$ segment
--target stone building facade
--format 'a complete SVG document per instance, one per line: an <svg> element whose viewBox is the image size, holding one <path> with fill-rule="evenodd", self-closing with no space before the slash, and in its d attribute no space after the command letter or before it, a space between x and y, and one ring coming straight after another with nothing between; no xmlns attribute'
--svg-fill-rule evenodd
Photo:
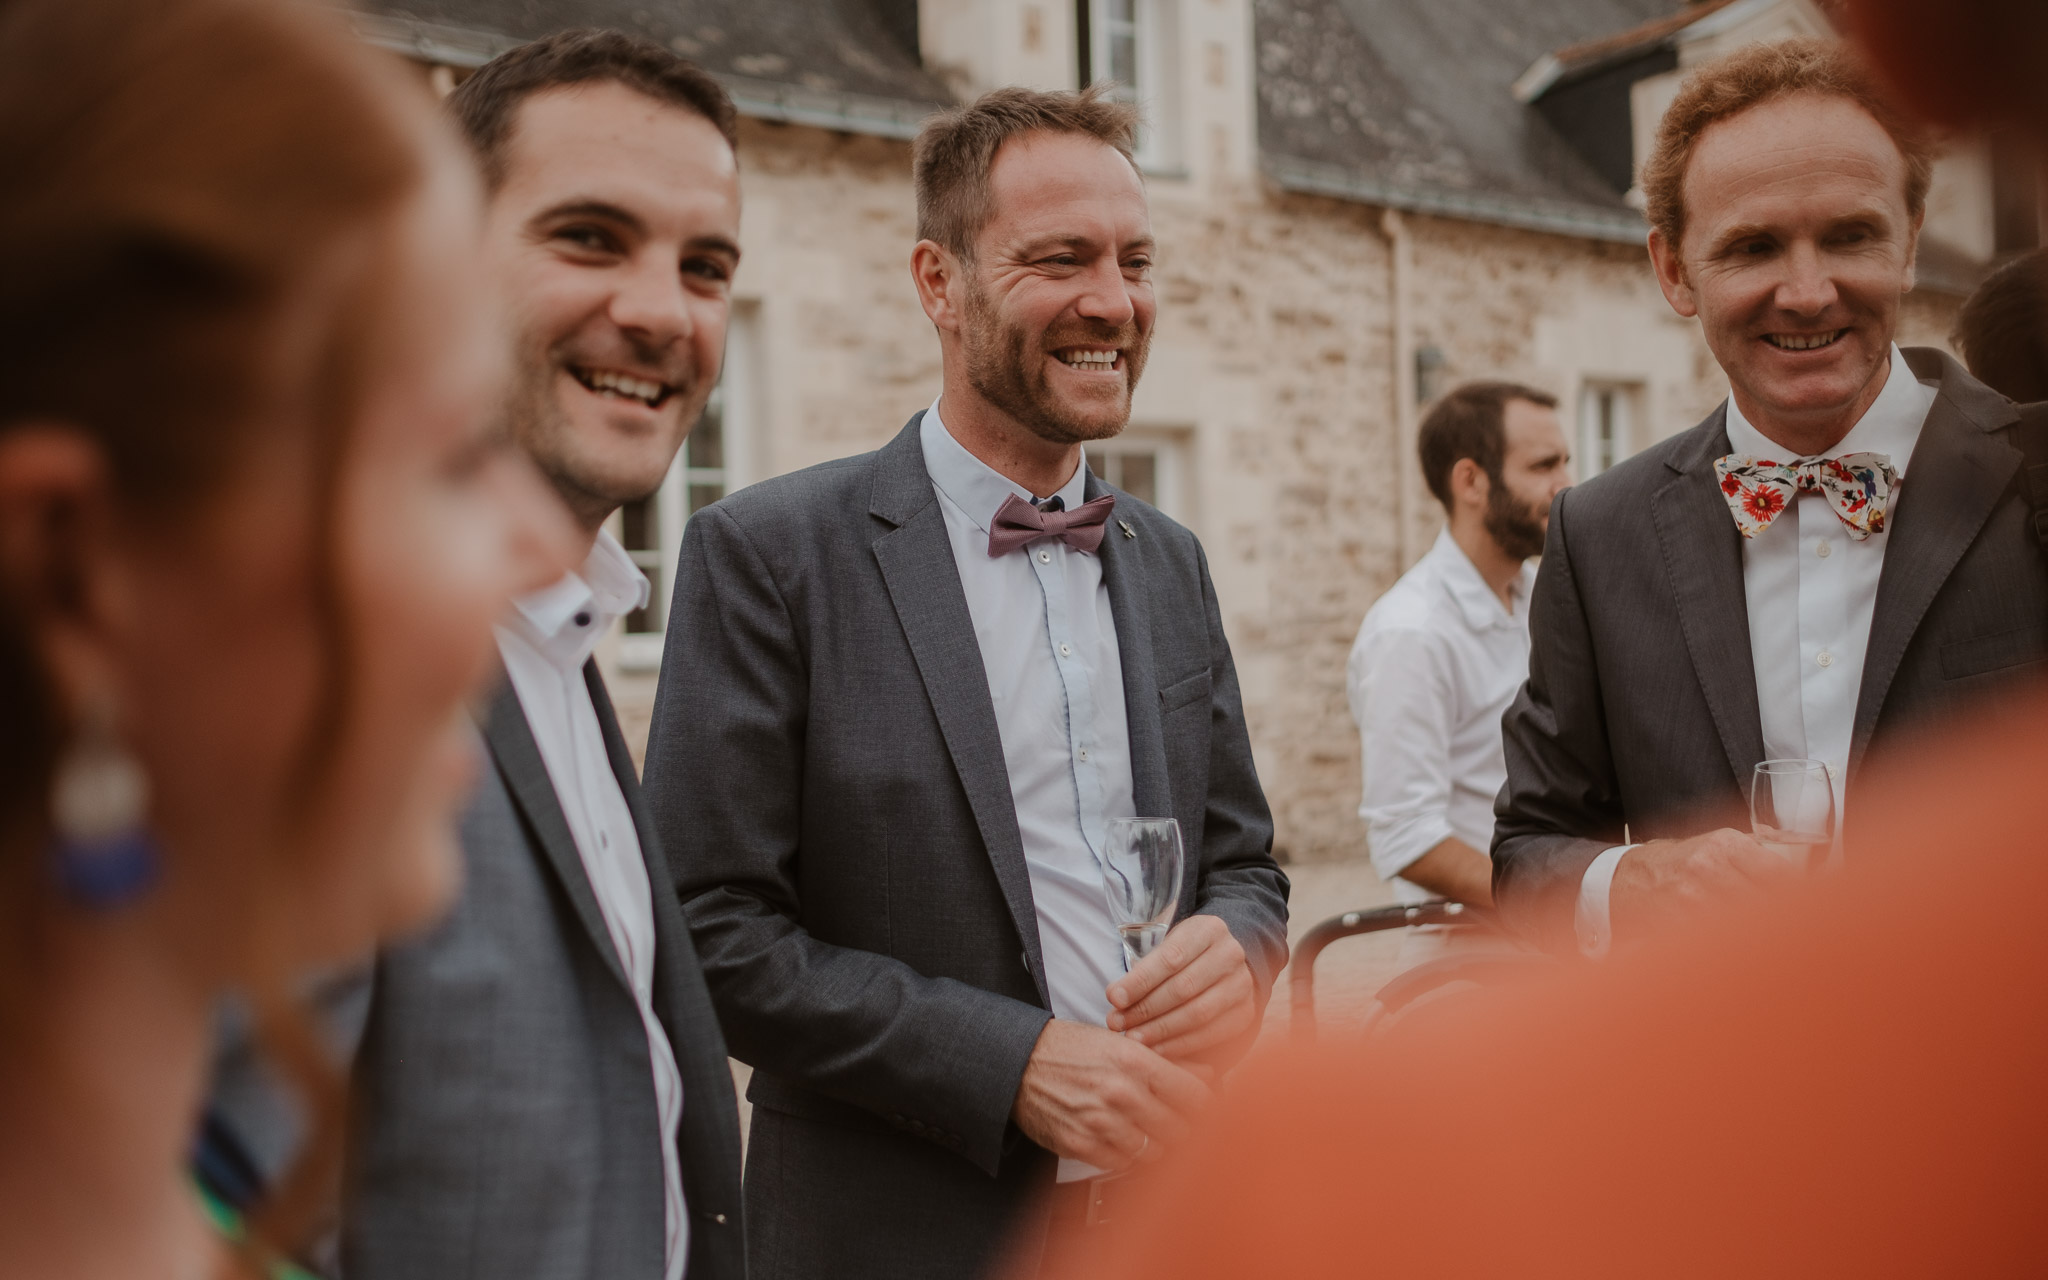
<svg viewBox="0 0 2048 1280"><path fill-rule="evenodd" d="M1158 331L1129 432L1092 461L1203 537L1239 667L1255 753L1289 860L1360 856L1358 747L1343 695L1345 655L1364 610L1428 545L1441 521L1413 465L1414 426L1429 398L1464 378L1506 376L1551 389L1580 428L1579 453L1597 466L1695 423L1727 390L1694 324L1669 313L1647 265L1639 214L1514 87L1540 57L1683 15L1677 0L1566 0L1540 8L1503 0L873 0L506 3L408 0L409 9L376 4L362 21L370 38L410 53L446 84L499 49L554 27L592 23L639 29L702 61L727 81L740 103L744 249L726 379L715 408L661 495L621 523L661 591L688 511L750 481L880 445L938 393L939 350L908 278L914 231L907 141L922 113L1001 82L1064 88L1111 64L1132 73L1155 121L1144 156L1157 239ZM659 603L603 650L629 735L643 734L662 622ZM1903 340L1941 346L1958 300L1953 282L1908 297ZM1446 100L1404 91L1451 75ZM1484 100L1487 120L1471 120L1464 101ZM1529 9L1555 9L1532 32Z"/></svg>

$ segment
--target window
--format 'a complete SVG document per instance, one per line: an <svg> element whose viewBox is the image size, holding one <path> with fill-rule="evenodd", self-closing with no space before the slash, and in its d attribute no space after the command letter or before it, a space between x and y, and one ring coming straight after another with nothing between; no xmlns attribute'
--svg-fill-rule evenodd
<svg viewBox="0 0 2048 1280"><path fill-rule="evenodd" d="M1583 389L1580 404L1580 438L1576 471L1580 478L1589 478L1602 472L1634 452L1634 419L1638 388L1631 384L1588 382Z"/></svg>
<svg viewBox="0 0 2048 1280"><path fill-rule="evenodd" d="M659 489L647 498L621 507L615 534L651 584L648 604L625 617L618 665L629 670L650 670L658 667L684 525L692 515L748 482L744 467L750 406L745 393L752 380L749 375L751 313L735 306L728 332L728 345L721 380Z"/></svg>
<svg viewBox="0 0 2048 1280"><path fill-rule="evenodd" d="M1186 522L1181 471L1182 448L1179 439L1140 435L1091 444L1086 450L1088 466L1102 480L1180 520Z"/></svg>
<svg viewBox="0 0 2048 1280"><path fill-rule="evenodd" d="M1169 167L1174 160L1168 144L1177 119L1174 77L1170 73L1170 57L1175 43L1173 0L1076 0L1076 26L1080 84L1111 81L1114 97L1141 106L1144 116L1137 147L1138 160L1148 168Z"/></svg>

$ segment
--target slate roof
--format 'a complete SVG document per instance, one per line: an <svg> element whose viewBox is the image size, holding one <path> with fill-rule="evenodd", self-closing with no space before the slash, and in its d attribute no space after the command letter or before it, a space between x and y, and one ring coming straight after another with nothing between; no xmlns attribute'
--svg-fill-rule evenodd
<svg viewBox="0 0 2048 1280"><path fill-rule="evenodd" d="M1594 238L1639 243L1646 231L1639 212L1539 112L1515 98L1514 85L1543 55L1634 30L1687 9L1676 0L1254 0L1260 141L1265 171L1283 188Z"/></svg>
<svg viewBox="0 0 2048 1280"><path fill-rule="evenodd" d="M912 136L921 118L953 99L939 79L922 68L916 52L915 0L355 0L358 24L373 41L424 59L460 66L478 65L513 45L573 26L610 27L645 35L696 61L724 82L745 115L902 138Z"/></svg>

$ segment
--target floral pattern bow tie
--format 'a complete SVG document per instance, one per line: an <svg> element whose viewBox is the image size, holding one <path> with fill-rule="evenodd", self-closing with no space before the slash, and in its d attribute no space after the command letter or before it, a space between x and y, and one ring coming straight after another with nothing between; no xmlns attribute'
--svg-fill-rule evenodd
<svg viewBox="0 0 2048 1280"><path fill-rule="evenodd" d="M1715 461L1721 490L1745 539L1759 536L1803 491L1823 494L1853 539L1860 541L1885 530L1887 510L1899 478L1887 454L1862 452L1831 459L1800 459L1787 464L1735 453Z"/></svg>

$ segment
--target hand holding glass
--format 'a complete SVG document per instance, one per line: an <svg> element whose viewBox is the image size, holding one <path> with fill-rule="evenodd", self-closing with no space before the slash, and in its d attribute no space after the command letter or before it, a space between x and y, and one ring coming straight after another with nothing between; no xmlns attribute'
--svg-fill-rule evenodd
<svg viewBox="0 0 2048 1280"><path fill-rule="evenodd" d="M1149 954L1172 926L1183 878L1183 846L1176 818L1120 818L1111 820L1104 855L1104 879L1110 913L1116 923L1126 953L1128 970Z"/></svg>
<svg viewBox="0 0 2048 1280"><path fill-rule="evenodd" d="M1755 767L1751 802L1753 835L1764 847L1786 858L1794 867L1808 872L1819 868L1832 852L1836 821L1834 793L1828 767L1824 762L1810 759L1763 760Z"/></svg>

